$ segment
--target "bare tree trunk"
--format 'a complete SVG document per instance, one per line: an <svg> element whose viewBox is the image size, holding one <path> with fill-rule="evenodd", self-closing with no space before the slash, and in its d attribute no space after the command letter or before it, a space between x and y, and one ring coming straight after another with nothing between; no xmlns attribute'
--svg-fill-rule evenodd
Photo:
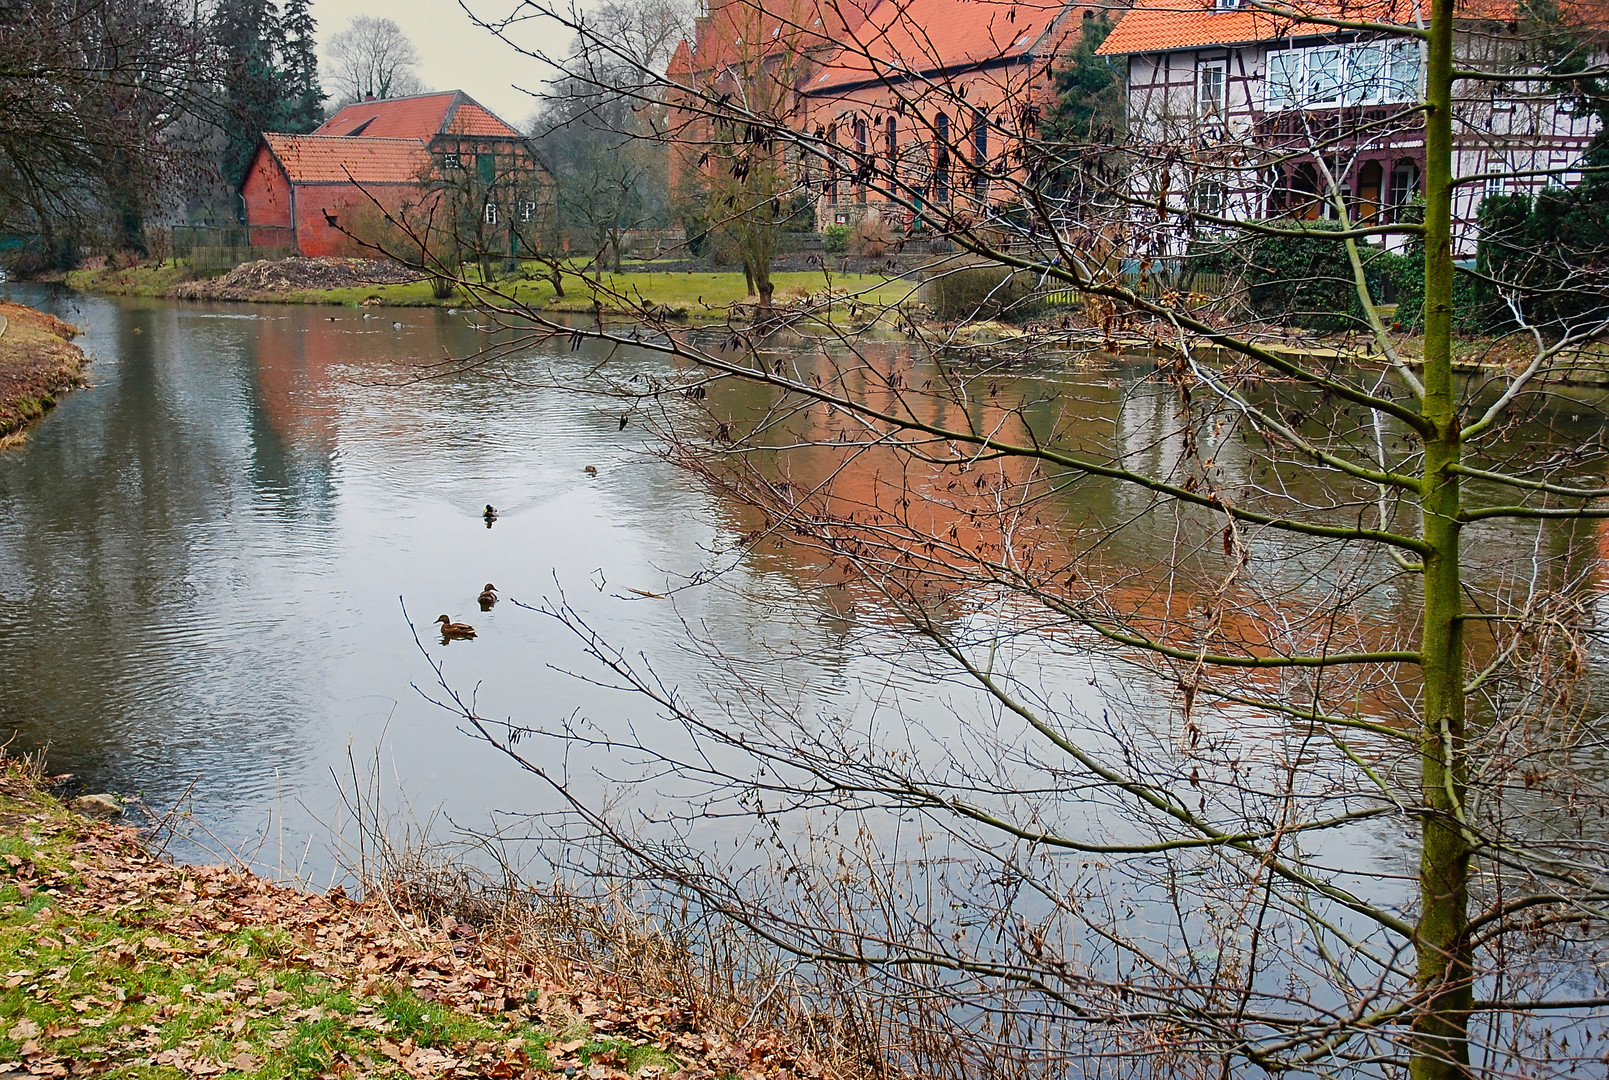
<svg viewBox="0 0 1609 1080"><path fill-rule="evenodd" d="M1424 416L1434 427L1426 437L1423 479L1423 533L1430 550L1424 561L1424 624L1421 649L1425 685L1420 737L1423 799L1419 921L1415 939L1418 987L1425 998L1414 1022L1415 1038L1410 1072L1414 1080L1453 1080L1469 1075L1468 1022L1473 1008L1472 961L1468 932L1468 893L1471 853L1462 816L1467 785L1460 532L1460 481L1455 469L1462 457L1462 436L1451 367L1453 269L1451 253L1453 0L1435 0L1430 30L1426 101Z"/></svg>

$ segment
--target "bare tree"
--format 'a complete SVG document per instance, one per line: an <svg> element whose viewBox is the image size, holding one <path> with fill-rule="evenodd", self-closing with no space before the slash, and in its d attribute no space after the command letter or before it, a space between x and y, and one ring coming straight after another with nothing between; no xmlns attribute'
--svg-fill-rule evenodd
<svg viewBox="0 0 1609 1080"><path fill-rule="evenodd" d="M415 69L420 59L412 42L395 22L389 19L364 15L354 17L347 28L332 36L326 50L330 66L329 81L336 97L335 108L371 97L382 99L410 96L428 91Z"/></svg>
<svg viewBox="0 0 1609 1080"><path fill-rule="evenodd" d="M1540 190L1603 175L1585 116L1605 76L1601 23L1561 10L1535 26L1432 2L1422 8L1153 3L1137 15L1241 30L1179 69L1169 49L1128 45L1128 133L1064 126L1041 138L1035 74L1070 29L1059 10L985 18L949 53L931 27L976 5L758 9L734 0L721 11L753 56L723 51L710 79L642 80L676 99L674 134L740 189L756 173L820 193L827 209L880 205L942 251L912 276L977 283L977 303L1023 323L1016 345L979 345L906 309L881 312L903 342L849 330L819 303L768 311L717 336L688 333L622 294L638 326L577 328L483 290L517 351L540 339L594 338L614 347L575 384L660 434L665 452L746 511L745 551L786 541L821 569L807 587L842 591L879 612L862 641L912 682L958 686L954 717L811 709L758 675L789 664L808 685L811 656L749 655L709 630L692 635L712 664L710 703L702 706L556 598L546 612L569 626L612 683L643 697L663 724L616 723L608 716L493 719L443 684L443 705L564 798L582 832L609 840L629 872L740 926L799 963L792 985L828 1038L854 1032L886 1068L935 1075L1107 1075L1570 1076L1596 1066L1604 1033L1609 795L1594 660L1602 651L1591 528L1609 514L1602 407L1557 397L1609 330L1602 258L1577 259L1571 291L1598 299L1542 323L1526 305L1550 290L1501 285L1519 331L1486 343L1511 359L1466 375L1454 360L1455 264L1482 241L1478 203L1491 178ZM592 745L698 793L662 820L643 824L594 804L548 744ZM1567 154L1497 167L1486 144L1524 137L1491 119L1494 97L1539 110ZM1059 376L1066 355L1100 363L1105 349L1139 356L1122 381ZM703 830L723 817L746 817L758 861L719 853ZM1386 287L1417 285L1423 334L1395 332L1389 304ZM521 6L586 34L573 11ZM739 221L764 201L733 194L726 208Z"/></svg>
<svg viewBox="0 0 1609 1080"><path fill-rule="evenodd" d="M0 166L0 231L38 239L38 257L50 264L71 263L79 246L104 244L121 250L144 251L144 221L163 193L202 179L205 142L217 112L210 92L216 77L205 26L188 7L156 0L111 4L90 0L63 0L23 4L0 2Z"/></svg>

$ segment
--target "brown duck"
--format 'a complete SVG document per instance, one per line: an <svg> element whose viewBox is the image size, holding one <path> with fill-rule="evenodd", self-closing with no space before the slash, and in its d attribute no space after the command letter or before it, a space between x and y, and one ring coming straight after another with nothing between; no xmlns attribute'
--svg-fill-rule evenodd
<svg viewBox="0 0 1609 1080"><path fill-rule="evenodd" d="M474 639L477 635L476 630L470 625L453 621L445 614L438 617L436 621L439 625L443 639Z"/></svg>
<svg viewBox="0 0 1609 1080"><path fill-rule="evenodd" d="M477 599L482 611L489 611L497 602L499 598L496 592L495 586L491 583L487 583Z"/></svg>

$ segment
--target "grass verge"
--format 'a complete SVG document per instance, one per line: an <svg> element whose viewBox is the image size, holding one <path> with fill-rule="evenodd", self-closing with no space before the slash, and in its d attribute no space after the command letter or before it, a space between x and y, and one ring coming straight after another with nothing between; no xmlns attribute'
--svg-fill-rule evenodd
<svg viewBox="0 0 1609 1080"><path fill-rule="evenodd" d="M737 1074L778 1078L822 1074L781 1063L754 1072L754 1051L701 1030L683 1001L627 997L579 969L559 970L538 961L490 908L481 928L440 911L429 917L401 911L388 895L356 903L338 888L324 894L302 892L229 867L176 866L152 854L134 829L80 816L48 794L35 760L10 757L0 747L0 1078L97 1076L163 1080L184 1077L448 1077L531 1078L551 1073L600 1080L678 1075L679 1080L717 1080Z"/></svg>

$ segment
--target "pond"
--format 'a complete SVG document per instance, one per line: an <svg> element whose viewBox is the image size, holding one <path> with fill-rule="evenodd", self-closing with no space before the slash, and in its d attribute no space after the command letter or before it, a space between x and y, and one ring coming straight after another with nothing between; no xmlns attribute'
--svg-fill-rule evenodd
<svg viewBox="0 0 1609 1080"><path fill-rule="evenodd" d="M0 458L0 725L23 746L46 746L52 771L73 773L77 789L137 794L157 809L184 802L207 835L269 872L329 878L341 861L330 840L342 785L379 769L390 804L471 828L485 826L494 812L550 809L553 797L431 703L433 657L485 715L549 728L572 716L650 719L653 711L576 675L594 675L573 632L520 605L564 597L615 647L646 655L666 682L719 698L704 659L683 647L691 631L734 659L786 652L796 660L766 667L763 678L806 710L893 710L946 740L973 707L955 687L930 684L917 664L885 666L867 642L890 622L867 595L826 588L812 556L782 546L734 556L753 516L652 452L654 443L604 403L548 389L551 372L577 374L595 358L561 344L526 350L491 366L443 374L432 366L445 355L466 355L484 341L468 312L171 303L71 296L13 284L12 297L44 306L83 327L93 389L69 395L21 449ZM1168 452L1150 438L1173 409L1166 398L1138 390L1151 368L1110 362L1053 362L1015 377L1086 402L1092 431L1116 419L1135 454ZM1046 681L1094 713L1115 689L1124 702L1172 693L1093 654L1047 669ZM1549 541L1596 565L1596 532L1549 529ZM602 795L616 795L607 753L571 764ZM475 641L445 644L430 630L439 613L477 626ZM1396 624L1412 614L1379 589L1366 600L1367 617ZM1122 540L1138 560L1165 553L1166 534L1139 532ZM1125 496L1106 485L1074 494L1110 514ZM1516 533L1491 562L1500 568L1538 538ZM475 596L491 581L505 601L481 613ZM712 566L723 571L705 588L677 588ZM665 363L645 353L635 360L649 373ZM823 468L802 456L789 468Z"/></svg>

